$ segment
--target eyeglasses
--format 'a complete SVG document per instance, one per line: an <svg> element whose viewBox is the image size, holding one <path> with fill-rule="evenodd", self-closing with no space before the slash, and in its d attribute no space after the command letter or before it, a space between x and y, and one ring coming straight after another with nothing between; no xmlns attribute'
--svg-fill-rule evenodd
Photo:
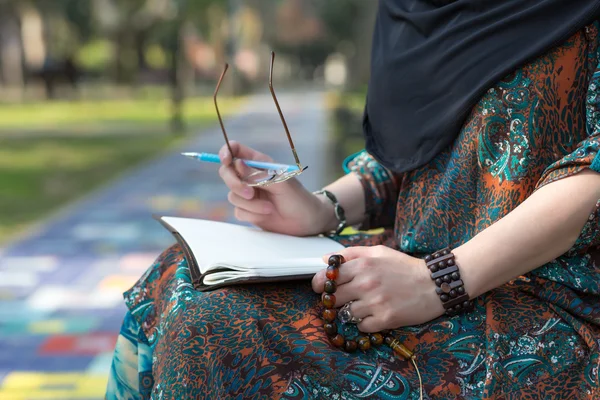
<svg viewBox="0 0 600 400"><path fill-rule="evenodd" d="M254 162L252 167L248 166L249 171L239 178L250 186L265 186L286 181L291 178L299 175L308 167L303 167L300 162L287 125L273 88L272 78L275 53L271 51L271 59L269 75L269 88L274 101L287 136L290 147L295 160L296 166L264 163L266 167L254 166L261 163ZM217 102L217 95L224 77L228 69L228 64L226 64L220 77L215 90L213 98L217 114L226 144L233 159L235 160L229 141L219 110Z"/></svg>

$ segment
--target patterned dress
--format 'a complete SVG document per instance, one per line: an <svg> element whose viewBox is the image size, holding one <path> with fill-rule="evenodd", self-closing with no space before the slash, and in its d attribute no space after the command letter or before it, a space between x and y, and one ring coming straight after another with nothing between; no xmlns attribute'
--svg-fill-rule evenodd
<svg viewBox="0 0 600 400"><path fill-rule="evenodd" d="M319 314L319 296L310 290L310 282L233 287L202 294L193 290L182 250L175 245L164 252L125 297L128 310L117 346L107 392L107 399L273 399L418 399L418 380L412 365L394 356L386 345L365 353L347 354L329 345ZM578 32L567 41L513 73L489 89L474 108L455 143L427 165L410 173L394 174L386 170L364 151L349 158L345 164L348 173L358 174L365 190L368 211L360 230L383 226L383 233L372 235L361 233L336 238L346 245L385 245L419 257L446 246L457 247L511 211L540 187L588 168L600 172L600 82L598 38L599 24L593 24ZM596 205L574 246L561 257L476 299L474 311L453 317L444 316L423 325L399 329L393 333L417 353L426 399L600 399L600 205Z"/></svg>

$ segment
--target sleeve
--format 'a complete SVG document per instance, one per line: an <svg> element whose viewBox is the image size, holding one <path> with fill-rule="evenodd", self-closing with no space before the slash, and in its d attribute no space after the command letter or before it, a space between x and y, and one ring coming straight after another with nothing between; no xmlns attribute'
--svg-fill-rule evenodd
<svg viewBox="0 0 600 400"><path fill-rule="evenodd" d="M587 169L600 173L600 66L598 62L600 58L600 47L593 58L596 72L592 75L587 93L586 106L586 136L573 151L552 164L546 169L537 183L536 190L550 183L575 174ZM600 228L599 221L596 216L600 211L600 199L592 213L570 253L575 253L600 244Z"/></svg>
<svg viewBox="0 0 600 400"><path fill-rule="evenodd" d="M587 168L600 173L600 157L597 157L600 149L600 65L598 64L600 53L600 49L597 49L594 59L595 72L590 80L586 102L586 136L577 146L573 151L551 165L545 170L537 184L536 189L562 178L578 173Z"/></svg>
<svg viewBox="0 0 600 400"><path fill-rule="evenodd" d="M344 170L348 173L352 173L357 175L363 188L366 208L365 217L358 227L361 230L365 230L390 227L394 226L396 214L396 209L399 190L397 178L393 173L384 167L367 152L363 150L347 158L344 162Z"/></svg>

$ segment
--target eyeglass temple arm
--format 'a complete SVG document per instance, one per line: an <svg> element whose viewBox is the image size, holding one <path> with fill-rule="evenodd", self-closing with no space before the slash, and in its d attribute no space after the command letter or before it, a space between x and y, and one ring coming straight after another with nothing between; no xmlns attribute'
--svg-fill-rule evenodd
<svg viewBox="0 0 600 400"><path fill-rule="evenodd" d="M275 53L271 51L271 60L269 76L269 88L271 93L282 122L287 135L288 140L296 163L299 169L302 169L299 159L288 128L274 91L272 82Z"/></svg>
<svg viewBox="0 0 600 400"><path fill-rule="evenodd" d="M229 67L227 63L226 63L223 71L218 81L213 97L214 103L219 121L223 134L225 141L233 160L234 155L230 145L222 119L219 110L217 103L217 96L220 86L225 75Z"/></svg>

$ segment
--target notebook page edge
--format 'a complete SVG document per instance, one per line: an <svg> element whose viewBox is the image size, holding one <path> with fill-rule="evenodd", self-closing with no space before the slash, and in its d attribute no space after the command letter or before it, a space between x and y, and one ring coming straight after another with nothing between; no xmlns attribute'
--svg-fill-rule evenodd
<svg viewBox="0 0 600 400"><path fill-rule="evenodd" d="M316 258L328 253L345 248L341 244L328 237L298 237L263 231L258 228L216 221L167 216L161 218L174 229L186 240L202 274L213 269L215 265L222 264L227 261L243 266L249 263L288 264L282 260ZM228 241L232 236L236 236L236 253L242 253L243 257L231 257L231 250ZM306 252L312 252L311 257L303 257ZM269 251L269 256L265 257L265 251ZM295 254L286 257L290 252ZM299 252L299 247L304 249ZM273 241L280 241L274 244Z"/></svg>

